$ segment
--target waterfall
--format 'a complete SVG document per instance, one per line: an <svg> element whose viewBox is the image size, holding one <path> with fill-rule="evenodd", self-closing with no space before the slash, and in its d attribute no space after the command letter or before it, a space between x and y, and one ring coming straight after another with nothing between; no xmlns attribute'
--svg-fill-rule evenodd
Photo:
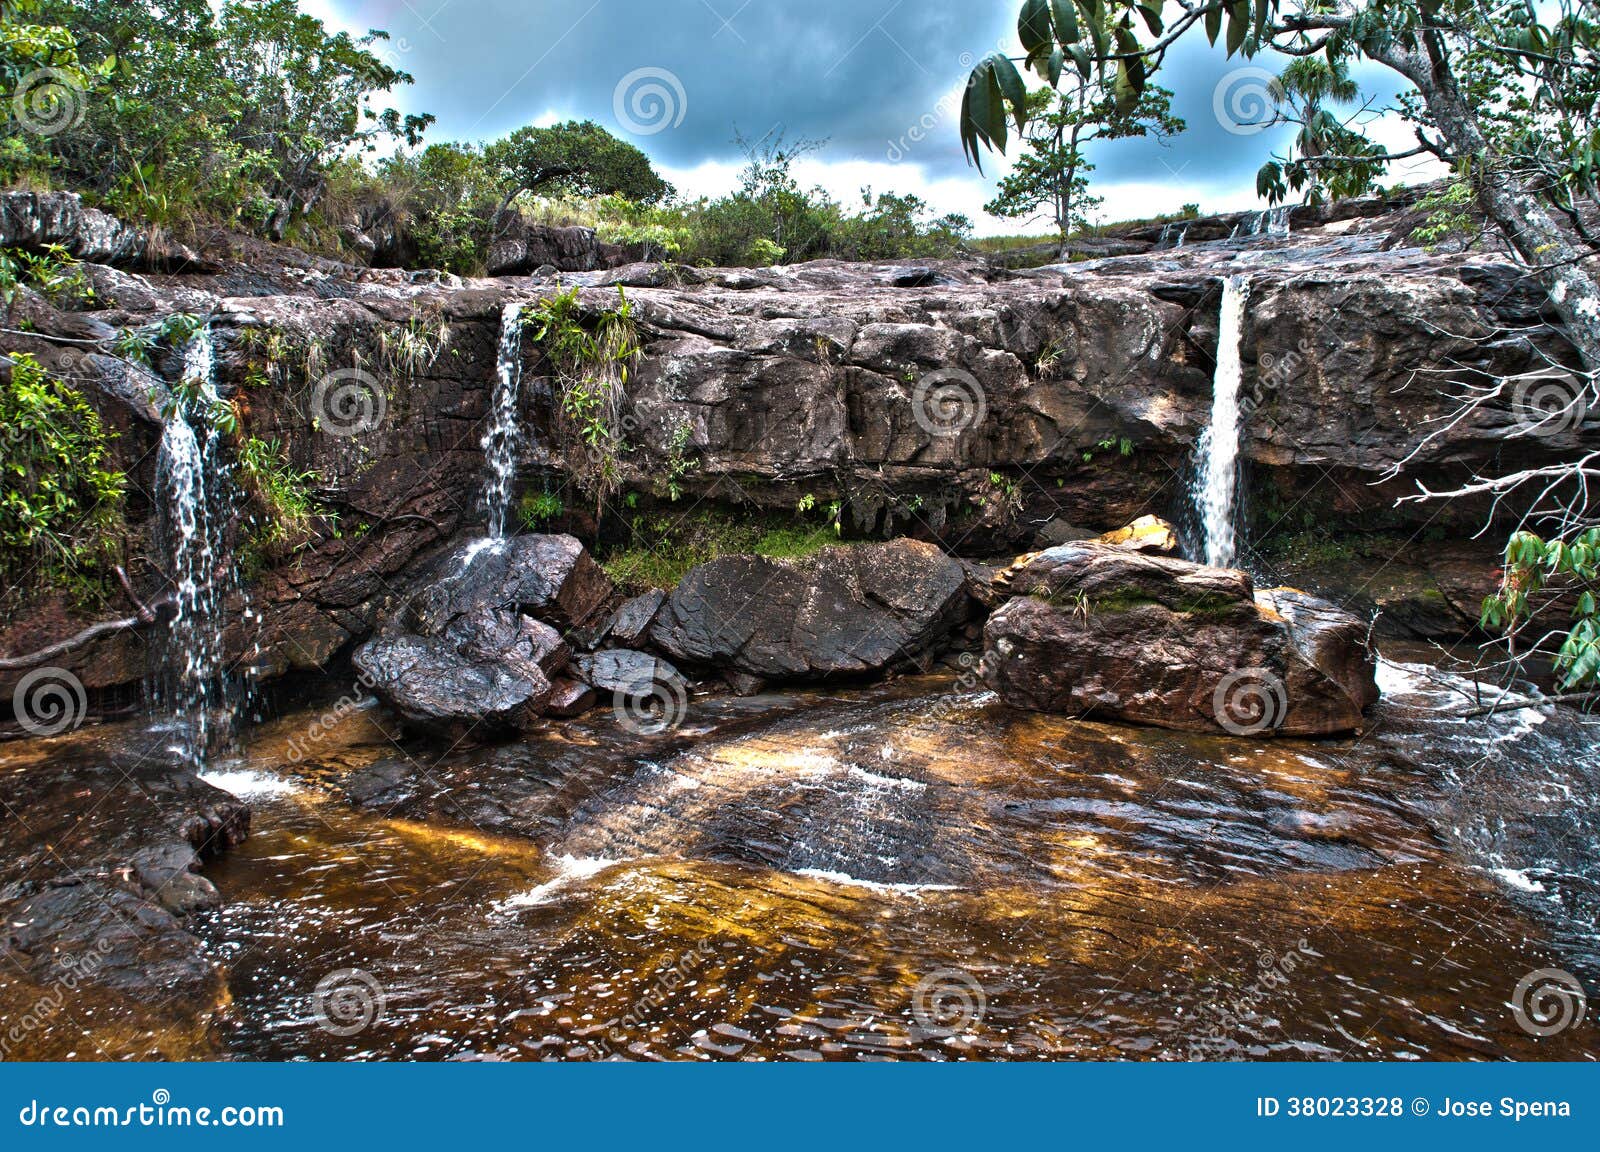
<svg viewBox="0 0 1600 1152"><path fill-rule="evenodd" d="M161 539L171 569L174 615L160 647L154 694L178 716L187 731L184 752L196 763L211 746L213 713L226 699L226 678L223 672L223 605L236 579L224 540L231 489L214 415L221 402L216 389L214 336L208 325L198 330L184 350L183 378L165 422L157 459L157 482Z"/></svg>
<svg viewBox="0 0 1600 1152"><path fill-rule="evenodd" d="M1170 248L1174 249L1181 248L1184 243L1188 229L1186 224L1180 228L1174 221L1164 224L1157 243L1157 250Z"/></svg>
<svg viewBox="0 0 1600 1152"><path fill-rule="evenodd" d="M1251 214L1247 219L1240 219L1230 234L1230 239L1266 235L1270 237L1287 237L1291 234L1290 206L1284 205L1272 209Z"/></svg>
<svg viewBox="0 0 1600 1152"><path fill-rule="evenodd" d="M1205 563L1221 567L1232 566L1236 556L1234 510L1237 482L1240 423L1239 391L1241 378L1241 346L1246 305L1251 285L1246 275L1226 276L1223 286L1211 421L1197 444L1198 468L1194 496L1203 531Z"/></svg>
<svg viewBox="0 0 1600 1152"><path fill-rule="evenodd" d="M521 371L523 319L523 304L511 303L503 308L497 354L496 377L491 406L489 426L482 443L488 466L488 476L484 495L490 539L498 540L505 536L521 432L518 416L518 399Z"/></svg>

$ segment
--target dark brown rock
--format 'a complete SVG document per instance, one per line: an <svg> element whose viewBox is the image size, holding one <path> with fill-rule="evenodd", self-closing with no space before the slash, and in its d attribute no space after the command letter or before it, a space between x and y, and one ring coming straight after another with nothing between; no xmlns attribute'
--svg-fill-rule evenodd
<svg viewBox="0 0 1600 1152"><path fill-rule="evenodd" d="M633 647L645 640L666 598L666 594L663 590L653 589L625 602L612 617L607 633L607 639L620 646Z"/></svg>
<svg viewBox="0 0 1600 1152"><path fill-rule="evenodd" d="M583 680L598 691L624 696L647 696L657 684L686 685L684 677L670 662L646 653L625 649L607 649L577 658L576 666Z"/></svg>
<svg viewBox="0 0 1600 1152"><path fill-rule="evenodd" d="M1376 701L1375 662L1363 622L1332 605L1288 589L1257 595L1247 574L1095 543L1075 543L1036 553L1013 572L1008 585L1015 597L991 616L985 628L983 678L1005 701L1025 708L1128 720L1160 727L1251 735L1326 735L1360 729L1363 710Z"/></svg>
<svg viewBox="0 0 1600 1152"><path fill-rule="evenodd" d="M831 547L804 561L781 561L752 556L725 557L692 570L668 599L650 634L655 647L692 666L734 670L773 681L871 675L933 654L969 611L967 569L935 546L904 539L883 544Z"/></svg>
<svg viewBox="0 0 1600 1152"><path fill-rule="evenodd" d="M581 715L593 708L598 701L598 695L591 686L575 679L559 678L552 682L552 691L545 710L547 717L567 719Z"/></svg>
<svg viewBox="0 0 1600 1152"><path fill-rule="evenodd" d="M492 659L468 657L446 640L412 635L376 637L361 647L354 656L354 664L373 692L411 725L454 740L476 731L485 736L529 728L538 720L551 693L551 683L532 661L518 661L514 670Z"/></svg>

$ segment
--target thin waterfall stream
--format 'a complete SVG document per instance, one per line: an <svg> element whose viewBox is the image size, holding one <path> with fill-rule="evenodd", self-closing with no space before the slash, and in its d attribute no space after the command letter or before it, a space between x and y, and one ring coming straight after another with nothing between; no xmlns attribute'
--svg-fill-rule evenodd
<svg viewBox="0 0 1600 1152"><path fill-rule="evenodd" d="M488 467L484 496L489 539L498 540L505 538L522 430L518 416L524 319L522 302L505 304L502 315L496 362L496 373L491 403L488 429L482 441Z"/></svg>
<svg viewBox="0 0 1600 1152"><path fill-rule="evenodd" d="M1224 278L1219 324L1218 347L1210 424L1197 443L1198 472L1193 493L1203 533L1203 550L1205 562L1216 567L1231 567L1237 556L1235 517L1240 429L1241 345L1246 306L1250 295L1250 277L1238 273Z"/></svg>
<svg viewBox="0 0 1600 1152"><path fill-rule="evenodd" d="M159 665L153 677L154 696L177 716L182 730L181 752L192 762L199 763L215 738L213 727L219 718L227 726L223 664L223 607L233 576L225 538L230 482L214 414L222 402L217 391L215 337L207 324L196 331L184 351L183 379L165 421L157 462L158 489L161 494L161 534L174 588L174 616L158 653Z"/></svg>

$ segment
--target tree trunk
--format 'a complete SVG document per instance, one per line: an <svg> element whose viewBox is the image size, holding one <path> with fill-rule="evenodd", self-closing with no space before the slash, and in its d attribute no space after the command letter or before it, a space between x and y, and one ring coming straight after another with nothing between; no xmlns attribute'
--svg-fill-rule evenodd
<svg viewBox="0 0 1600 1152"><path fill-rule="evenodd" d="M1373 58L1401 73L1418 88L1435 120L1436 126L1455 154L1473 158L1479 166L1473 177L1478 205L1532 270L1564 322L1567 334L1591 371L1600 370L1600 283L1580 262L1594 253L1571 242L1535 194L1492 153L1472 109L1460 93L1441 48L1434 47L1432 61L1395 47L1373 54Z"/></svg>

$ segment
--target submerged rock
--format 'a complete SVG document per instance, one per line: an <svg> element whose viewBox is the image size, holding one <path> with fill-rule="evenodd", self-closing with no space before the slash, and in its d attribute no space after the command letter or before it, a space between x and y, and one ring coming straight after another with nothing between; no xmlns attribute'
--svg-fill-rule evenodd
<svg viewBox="0 0 1600 1152"><path fill-rule="evenodd" d="M650 632L654 646L688 665L743 673L770 681L869 675L930 658L969 612L968 569L933 545L901 538L887 543L828 548L803 562L739 555L720 558L691 571L667 600Z"/></svg>
<svg viewBox="0 0 1600 1152"><path fill-rule="evenodd" d="M1363 622L1333 605L1289 589L1256 593L1249 575L1094 542L1067 544L1029 557L1008 575L1012 598L986 624L982 675L1007 703L1030 709L1127 720L1159 727L1250 735L1326 735L1361 729L1363 711L1377 700L1374 659Z"/></svg>

